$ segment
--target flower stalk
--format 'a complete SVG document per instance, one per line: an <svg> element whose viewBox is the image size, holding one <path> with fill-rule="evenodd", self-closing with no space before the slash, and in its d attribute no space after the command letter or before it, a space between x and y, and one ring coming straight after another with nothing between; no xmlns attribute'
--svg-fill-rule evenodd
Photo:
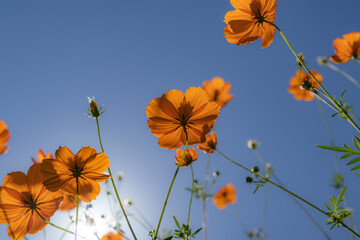
<svg viewBox="0 0 360 240"><path fill-rule="evenodd" d="M175 172L173 177L168 191L167 194L163 207L158 224L156 229L155 234L153 238L155 240L157 239L157 237L160 227L165 210L165 209L167 205L168 199L170 195L175 179L178 173L183 160L185 157L186 152L188 147L188 136L186 131L185 129L186 141L184 151L181 159Z"/></svg>
<svg viewBox="0 0 360 240"><path fill-rule="evenodd" d="M194 172L191 164L190 163L190 167L192 175L192 187L190 200L188 212L187 224L189 227L190 215L192 202L194 190L195 181L194 176Z"/></svg>
<svg viewBox="0 0 360 240"><path fill-rule="evenodd" d="M256 173L252 171L248 168L233 160L228 157L218 150L216 149L217 152L223 157L232 163L245 170L252 174L254 174L262 180L269 183L278 188L282 190L292 196L298 199L316 210L328 217L332 217L336 219L336 217L331 215L331 214L324 211L318 207L301 197L292 192L276 183L270 180L270 179L260 175L259 173ZM344 222L340 221L338 223L340 224L348 230L357 237L360 238L360 235L354 231L354 230L347 226Z"/></svg>
<svg viewBox="0 0 360 240"><path fill-rule="evenodd" d="M113 187L119 203L120 207L128 225L131 232L134 238L134 240L137 240L137 238L129 220L122 203L116 187L111 170L109 165L109 167L108 170ZM99 124L98 117L95 117L97 126L98 135L100 146L103 153L104 151L104 150L101 138L100 129Z"/></svg>
<svg viewBox="0 0 360 240"><path fill-rule="evenodd" d="M325 88L316 78L311 72L306 65L299 56L290 43L284 34L279 27L275 24L269 21L264 20L264 22L266 22L274 26L279 32L290 49L297 59L298 61L304 68L308 73L320 87L324 93L324 94L336 108L338 113L343 113L346 117L346 118L355 129L359 132L360 132L360 128L352 118L344 107L337 101L335 99Z"/></svg>

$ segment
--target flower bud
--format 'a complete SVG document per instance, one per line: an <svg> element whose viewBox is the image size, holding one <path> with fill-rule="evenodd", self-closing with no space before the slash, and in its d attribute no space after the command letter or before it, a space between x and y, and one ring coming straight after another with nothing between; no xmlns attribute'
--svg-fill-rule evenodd
<svg viewBox="0 0 360 240"><path fill-rule="evenodd" d="M247 145L247 147L251 150L256 150L257 148L260 144L260 143L253 139L253 141L252 139L248 140Z"/></svg>
<svg viewBox="0 0 360 240"><path fill-rule="evenodd" d="M253 178L249 176L247 177L246 178L246 183L252 183L253 182Z"/></svg>
<svg viewBox="0 0 360 240"><path fill-rule="evenodd" d="M88 100L90 105L90 109L87 110L91 113L89 115L95 118L101 117L100 116L101 114L97 104L94 97L92 98L88 97Z"/></svg>

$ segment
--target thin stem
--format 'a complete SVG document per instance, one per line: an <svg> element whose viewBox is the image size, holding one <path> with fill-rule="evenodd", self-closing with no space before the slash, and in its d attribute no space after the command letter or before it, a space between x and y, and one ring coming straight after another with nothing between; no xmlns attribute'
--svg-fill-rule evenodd
<svg viewBox="0 0 360 240"><path fill-rule="evenodd" d="M354 84L359 88L360 88L360 83L353 77L351 75L345 71L339 68L333 64L329 62L328 62L324 65L335 71L343 75L344 76L350 81Z"/></svg>
<svg viewBox="0 0 360 240"><path fill-rule="evenodd" d="M240 167L249 172L256 175L257 176L262 180L263 180L284 191L290 195L296 198L310 206L324 215L328 217L335 217L328 213L327 213L318 207L301 197L292 192L285 188L277 184L269 179L262 176L257 173L255 173L248 168L234 161L222 153L218 150L216 150L219 154L229 161ZM352 229L342 222L337 222L340 224L351 232L356 236L360 239L360 235L357 233Z"/></svg>
<svg viewBox="0 0 360 240"><path fill-rule="evenodd" d="M134 206L133 206L136 211L140 216L141 218L145 223L149 229L154 229L154 227L152 225L142 213L136 206L135 204Z"/></svg>
<svg viewBox="0 0 360 240"><path fill-rule="evenodd" d="M204 235L204 240L207 240L208 239L207 234L207 229L206 214L206 199L204 196L202 199L203 209L202 220L202 224Z"/></svg>
<svg viewBox="0 0 360 240"><path fill-rule="evenodd" d="M71 231L64 228L58 226L52 223L42 216L36 208L35 210L36 212L40 217L41 218L47 223L52 226L60 230L70 234L74 235L74 232Z"/></svg>
<svg viewBox="0 0 360 240"><path fill-rule="evenodd" d="M157 239L157 237L160 227L165 210L172 188L173 185L176 177L179 171L181 165L186 153L188 146L188 137L186 131L185 132L186 136L186 140L185 147L182 157L175 172L173 177L169 188L167 194L163 207L158 224L153 239Z"/></svg>
<svg viewBox="0 0 360 240"><path fill-rule="evenodd" d="M352 124L355 129L360 132L360 128L354 121L343 106L338 102L332 96L316 78L301 59L292 46L284 34L278 26L271 22L264 20L264 22L266 22L274 26L279 32L290 49L300 63L305 69L308 73L320 87L324 92L326 97L336 106L337 110L337 112L340 112L344 114L349 122Z"/></svg>
<svg viewBox="0 0 360 240"><path fill-rule="evenodd" d="M77 239L78 222L79 204L79 188L78 177L76 177L77 192L76 197L76 215L75 230L75 240Z"/></svg>
<svg viewBox="0 0 360 240"><path fill-rule="evenodd" d="M59 240L62 240L67 232L64 232L61 236ZM71 228L69 227L71 226L73 222L70 222L67 227L67 228Z"/></svg>
<svg viewBox="0 0 360 240"><path fill-rule="evenodd" d="M266 239L268 236L268 228L269 210L268 212L269 206L269 193L270 189L269 186L266 186L264 200L264 234Z"/></svg>
<svg viewBox="0 0 360 240"><path fill-rule="evenodd" d="M295 203L306 215L323 234L326 238L326 239L331 240L330 236L328 235L320 225L313 217L308 211L297 199L290 195L289 196ZM262 156L258 150L256 149L253 150L260 161L264 166L264 168L266 164ZM284 187L286 187L274 172L271 176L273 177L278 184Z"/></svg>
<svg viewBox="0 0 360 240"><path fill-rule="evenodd" d="M128 225L131 232L134 238L134 240L137 240L137 238L131 225L127 215L123 206L119 195L112 175L110 167L109 166L108 170L113 187L119 203L120 207ZM99 142L101 147L102 152L104 152L104 149L102 143L99 124L98 118L94 118L96 119Z"/></svg>
<svg viewBox="0 0 360 240"><path fill-rule="evenodd" d="M47 240L46 230L44 229L42 230L43 234L44 240Z"/></svg>
<svg viewBox="0 0 360 240"><path fill-rule="evenodd" d="M192 202L194 190L195 181L194 176L194 172L191 164L190 163L190 167L192 175L192 187L190 200L188 212L187 224L189 227L190 215Z"/></svg>
<svg viewBox="0 0 360 240"><path fill-rule="evenodd" d="M242 219L239 213L234 205L230 204L231 207L233 211L232 211L238 220L242 229L245 234L249 233L248 228L245 223Z"/></svg>
<svg viewBox="0 0 360 240"><path fill-rule="evenodd" d="M334 141L330 127L328 122L325 116L323 108L321 104L317 101L318 108L324 124L325 126L325 128L329 138L331 146L334 146ZM340 166L339 164L338 157L336 152L332 152L334 153L334 161L336 169L336 172L339 174L341 174Z"/></svg>
<svg viewBox="0 0 360 240"><path fill-rule="evenodd" d="M335 146L334 140L332 134L329 124L325 116L324 111L321 104L317 101L318 108L326 129L330 142L331 146ZM341 176L341 170L339 162L337 153L335 152L333 152L334 160L335 165L337 174ZM352 228L357 229L357 228L352 218L352 214L348 217L348 221L349 223ZM346 194L345 192L344 197L344 204L345 208L349 208L349 206ZM342 183L339 189L339 194L343 189L343 185ZM353 240L355 237L353 234L352 236Z"/></svg>

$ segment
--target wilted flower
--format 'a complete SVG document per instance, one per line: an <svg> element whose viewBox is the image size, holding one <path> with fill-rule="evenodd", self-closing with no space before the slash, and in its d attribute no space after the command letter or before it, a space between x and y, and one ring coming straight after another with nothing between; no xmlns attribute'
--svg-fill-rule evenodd
<svg viewBox="0 0 360 240"><path fill-rule="evenodd" d="M34 234L43 229L47 224L40 216L40 215L49 221L51 216L56 212L63 197L63 191L51 192L46 189L42 183L44 181L44 177L40 172L40 164L35 164L30 167L26 175L21 172L13 172L8 174L3 181L3 185L0 189L0 224L9 224L8 231L9 237L13 239L20 239L24 238L26 234Z"/></svg>
<svg viewBox="0 0 360 240"><path fill-rule="evenodd" d="M189 145L200 143L205 141L205 136L211 129L215 123L216 119L219 114L220 107L217 103L209 101L209 97L205 90L199 88L191 87L184 93L178 90L173 90L169 91L160 98L153 99L149 104L146 110L146 114L149 118L147 122L148 126L153 134L157 137L159 137L158 144L162 147L170 149L178 148L185 145L187 136Z"/></svg>
<svg viewBox="0 0 360 240"><path fill-rule="evenodd" d="M124 202L125 205L132 206L133 204L133 202L129 199L125 199Z"/></svg>
<svg viewBox="0 0 360 240"><path fill-rule="evenodd" d="M249 141L248 139L247 146L250 150L256 150L257 148L260 144L257 140L253 139L250 139Z"/></svg>
<svg viewBox="0 0 360 240"><path fill-rule="evenodd" d="M215 77L210 81L204 81L202 87L208 94L209 96L210 101L213 101L217 103L220 107L224 107L233 97L233 94L229 94L229 93L231 86L230 82L226 82L226 84L222 77Z"/></svg>
<svg viewBox="0 0 360 240"><path fill-rule="evenodd" d="M213 177L218 177L220 175L220 171L215 171L212 173Z"/></svg>
<svg viewBox="0 0 360 240"><path fill-rule="evenodd" d="M118 180L121 181L123 179L124 175L122 172L119 172L117 175Z"/></svg>
<svg viewBox="0 0 360 240"><path fill-rule="evenodd" d="M205 136L206 138L205 142L198 145L197 147L198 149L206 152L207 153L213 153L216 149L217 141L217 137L214 131L213 132L212 130L211 135L207 135Z"/></svg>
<svg viewBox="0 0 360 240"><path fill-rule="evenodd" d="M185 155L181 164L181 167L185 167L190 165L193 162L197 160L198 154L195 150L194 148L191 148L186 151ZM184 150L178 149L176 151L175 161L175 165L177 165L178 166L181 160Z"/></svg>
<svg viewBox="0 0 360 240"><path fill-rule="evenodd" d="M236 201L236 194L237 190L234 188L233 184L230 183L223 187L214 195L213 202L219 209L225 209L228 203L234 204Z"/></svg>
<svg viewBox="0 0 360 240"><path fill-rule="evenodd" d="M344 63L352 59L356 59L359 60L360 54L360 32L352 32L343 35L343 38L338 38L334 40L333 44L334 50L336 55L329 57L329 59L335 63Z"/></svg>
<svg viewBox="0 0 360 240"><path fill-rule="evenodd" d="M66 147L60 147L55 154L55 159L44 159L41 165L41 172L47 179L43 184L51 191L56 191L62 188L65 192L76 195L78 191L81 200L85 202L90 202L95 199L100 192L100 187L98 182L103 182L110 177L109 176L101 173L108 169L109 165L108 157L103 153L96 153L96 149L89 147L84 147L75 155Z"/></svg>
<svg viewBox="0 0 360 240"><path fill-rule="evenodd" d="M317 60L318 64L322 66L326 66L329 62L328 58L323 56L322 57L318 57Z"/></svg>
<svg viewBox="0 0 360 240"><path fill-rule="evenodd" d="M255 41L262 36L262 40L261 47L264 48L270 45L273 40L276 26L272 25L275 21L276 5L277 7L276 0L232 0L230 1L235 10L226 13L224 21L227 25L224 30L225 36L228 42L240 45L245 45Z"/></svg>
<svg viewBox="0 0 360 240"><path fill-rule="evenodd" d="M10 133L7 126L4 121L0 120L0 154L3 154L7 149L8 148L6 144L8 143L10 137Z"/></svg>
<svg viewBox="0 0 360 240"><path fill-rule="evenodd" d="M296 72L295 76L293 76L290 80L290 86L288 89L289 93L293 94L295 99L298 100L310 101L314 99L314 95L310 92L314 92L314 88L318 89L320 87L319 86L313 79L309 74L305 73L305 71L301 69ZM323 81L323 76L318 73L315 70L311 70L311 72L320 83Z"/></svg>

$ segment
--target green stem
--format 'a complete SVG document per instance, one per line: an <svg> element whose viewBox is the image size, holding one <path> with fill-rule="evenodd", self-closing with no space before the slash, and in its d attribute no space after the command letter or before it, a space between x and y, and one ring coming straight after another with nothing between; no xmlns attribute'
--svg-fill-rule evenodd
<svg viewBox="0 0 360 240"><path fill-rule="evenodd" d="M37 209L35 209L36 212L40 217L41 218L47 223L52 226L60 230L70 234L74 235L74 232L71 231L64 228L58 226L52 223L45 218L39 213Z"/></svg>
<svg viewBox="0 0 360 240"><path fill-rule="evenodd" d="M328 235L320 225L313 217L308 211L297 199L290 195L289 197L295 202L295 203L306 215L314 224L326 238L326 239L331 240L330 236L328 236ZM266 167L266 165L265 161L260 153L257 149L254 149L254 151L256 155L262 164ZM274 172L271 176L273 177L278 184L285 187L285 186L275 173Z"/></svg>
<svg viewBox="0 0 360 240"><path fill-rule="evenodd" d="M128 225L131 232L134 238L134 240L137 240L137 238L131 225L127 215L123 206L119 195L114 181L112 173L110 168L109 166L108 170L113 187L119 203L120 207ZM98 118L94 118L96 119L98 134L99 141L101 148L102 152L104 152L104 149L102 143L99 124Z"/></svg>
<svg viewBox="0 0 360 240"><path fill-rule="evenodd" d="M330 128L329 124L325 116L324 111L321 104L317 101L318 108L326 129L330 142L331 146L335 146L335 145L331 129ZM337 153L335 152L333 152L334 160L335 165L337 174L341 176L341 170L339 162ZM354 222L352 218L352 215L351 215L347 218L348 220L350 225L352 229L357 229L357 227ZM349 208L349 204L347 198L347 194L345 193L343 197L344 199L344 204L345 208ZM341 193L343 189L343 185L342 183L339 189L338 188L340 194ZM354 234L353 236L352 234L353 239L355 238Z"/></svg>
<svg viewBox="0 0 360 240"><path fill-rule="evenodd" d="M186 138L185 149L184 149L182 157L175 172L173 177L169 188L167 194L163 207L160 217L155 234L153 238L155 240L157 239L157 237L160 227L164 213L172 187L174 183L176 177L179 171L181 165L186 153L188 146L188 137L186 132L185 130Z"/></svg>
<svg viewBox="0 0 360 240"><path fill-rule="evenodd" d="M308 201L292 192L285 188L277 184L269 179L262 176L257 173L255 173L248 168L244 166L239 163L234 161L222 153L218 150L216 150L219 154L229 161L242 168L252 174L254 174L260 178L260 180L263 180L284 191L290 195L296 198L310 206L321 213L328 217L335 217L330 214L324 211ZM356 236L360 239L360 235L353 230L344 223L343 222L339 222L340 224L351 232Z"/></svg>
<svg viewBox="0 0 360 240"><path fill-rule="evenodd" d="M346 117L348 121L352 124L355 129L360 132L360 128L354 121L343 106L338 102L330 94L316 78L312 73L301 59L285 36L284 34L278 26L271 22L264 20L264 22L266 22L274 26L279 32L290 49L300 63L305 69L308 73L320 87L324 92L326 97L329 99L334 106L336 106L338 112L343 113Z"/></svg>
<svg viewBox="0 0 360 240"><path fill-rule="evenodd" d="M64 232L61 236L59 240L62 240L67 232ZM71 228L69 227L71 226L73 222L70 222L67 227L67 228Z"/></svg>
<svg viewBox="0 0 360 240"><path fill-rule="evenodd" d="M187 224L189 227L190 215L192 202L194 190L195 181L194 176L194 172L191 164L190 167L192 175L192 187L190 200L188 212Z"/></svg>

